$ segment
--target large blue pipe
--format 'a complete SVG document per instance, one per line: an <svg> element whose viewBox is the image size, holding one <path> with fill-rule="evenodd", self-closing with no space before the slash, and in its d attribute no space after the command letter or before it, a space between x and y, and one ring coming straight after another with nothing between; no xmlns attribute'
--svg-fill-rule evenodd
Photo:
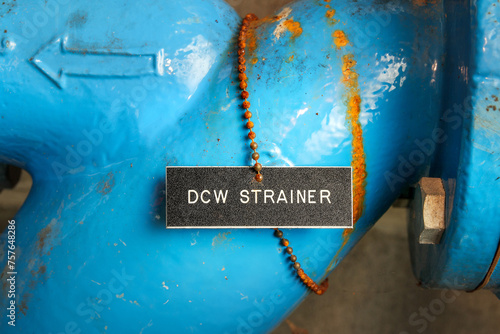
<svg viewBox="0 0 500 334"><path fill-rule="evenodd" d="M28 199L16 217L16 333L122 333L135 332L202 333L262 333L270 331L292 311L309 292L297 278L270 229L207 230L165 230L165 166L244 166L250 163L238 92L235 49L240 18L224 1L126 1L6 1L0 8L2 45L0 51L0 161L22 167L32 175L34 183ZM325 278L398 196L402 188L428 174L432 154L418 154L422 142L434 136L439 123L443 90L444 44L444 9L440 1L386 2L364 0L355 2L333 1L299 1L285 7L272 17L261 20L251 28L251 52L247 55L250 96L263 165L312 166L352 166L359 169L355 198L360 215L353 230L284 230L305 270L317 282ZM2 268L7 262L7 233L2 237ZM9 300L3 289L2 310ZM12 327L1 321L2 332ZM8 267L4 267L2 281L7 277Z"/></svg>

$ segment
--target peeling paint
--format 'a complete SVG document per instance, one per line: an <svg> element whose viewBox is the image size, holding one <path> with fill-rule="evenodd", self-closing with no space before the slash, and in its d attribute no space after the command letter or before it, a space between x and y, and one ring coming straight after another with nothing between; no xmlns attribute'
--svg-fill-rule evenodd
<svg viewBox="0 0 500 334"><path fill-rule="evenodd" d="M296 21L292 17L288 19L288 18L292 11L289 7L285 7L273 20L280 21L273 32L275 39L279 39L287 30L292 34L291 38L296 38L302 34L302 29L300 23Z"/></svg>
<svg viewBox="0 0 500 334"><path fill-rule="evenodd" d="M232 233L230 232L222 232L224 233L220 233L213 238L212 243L212 247L213 249L221 246L227 244L225 245L229 244L230 241L234 239L235 238L228 238L228 235Z"/></svg>

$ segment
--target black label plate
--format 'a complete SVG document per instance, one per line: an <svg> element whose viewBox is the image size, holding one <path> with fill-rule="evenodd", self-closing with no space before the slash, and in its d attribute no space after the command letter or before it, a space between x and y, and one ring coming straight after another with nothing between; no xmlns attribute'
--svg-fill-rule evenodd
<svg viewBox="0 0 500 334"><path fill-rule="evenodd" d="M262 172L264 179L260 184L254 180L255 171L248 167L166 167L166 228L264 228L277 227L300 228L352 228L352 176L351 167L265 167Z"/></svg>

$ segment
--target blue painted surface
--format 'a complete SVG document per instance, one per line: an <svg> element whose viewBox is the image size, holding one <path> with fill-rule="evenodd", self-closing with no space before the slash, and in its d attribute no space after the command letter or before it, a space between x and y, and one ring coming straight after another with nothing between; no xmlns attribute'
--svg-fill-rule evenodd
<svg viewBox="0 0 500 334"><path fill-rule="evenodd" d="M131 332L208 333L269 332L309 293L296 277L271 230L165 230L164 173L165 165L216 165L243 166L251 163L237 85L235 45L240 19L228 5L219 1L78 1L58 0L42 3L35 1L8 1L0 7L0 17L5 26L0 53L0 161L26 168L35 180L29 197L16 217L18 333L52 332L113 333ZM294 39L288 30L275 34L280 21L265 21L257 30L256 64L248 67L249 90L263 165L350 166L352 138L347 121L341 56L350 53L355 58L362 100L361 120L367 167L366 194L363 215L347 240L340 230L284 230L305 271L318 282L325 277L397 198L401 189L428 172L432 156L417 160L418 140L429 138L439 122L443 82L443 6L362 1L354 3L330 2L336 24L327 18L325 1L303 1L290 4L282 14L299 23L303 33ZM343 29L351 43L337 50L331 33ZM4 233L0 250L6 250ZM6 262L6 253L2 253L2 269ZM2 295L2 309L8 300ZM2 331L10 328L2 321Z"/></svg>
<svg viewBox="0 0 500 334"><path fill-rule="evenodd" d="M445 87L443 108L440 126L446 134L446 140L439 146L431 172L431 176L443 178L446 193L447 217L446 221L447 227L439 245L417 245L415 241L411 246L414 271L423 286L434 288L450 288L464 290L472 290L480 284L489 268L500 240L500 226L499 222L500 208L500 171L498 162L500 149L500 105L498 101L500 95L498 53L500 42L497 36L500 28L497 19L500 12L497 1L479 1L470 5L468 1L448 2L445 10L449 15L447 25L447 68L445 72L446 80L450 85ZM486 288L496 291L500 286L500 274L497 267ZM459 40L454 39L456 35L464 37Z"/></svg>

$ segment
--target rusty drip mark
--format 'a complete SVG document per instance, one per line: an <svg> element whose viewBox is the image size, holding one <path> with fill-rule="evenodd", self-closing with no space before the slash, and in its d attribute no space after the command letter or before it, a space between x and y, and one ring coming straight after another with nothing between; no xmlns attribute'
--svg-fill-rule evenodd
<svg viewBox="0 0 500 334"><path fill-rule="evenodd" d="M365 193L366 177L366 167L362 127L359 118L361 101L358 80L358 75L354 69L356 62L352 54L342 56L342 66L343 82L346 89L347 119L352 135L352 160L351 165L353 169L353 220L354 224L358 221L362 214L363 210Z"/></svg>
<svg viewBox="0 0 500 334"><path fill-rule="evenodd" d="M347 108L346 113L346 119L352 135L352 157L351 166L353 171L352 175L353 207L353 229L344 229L342 236L343 241L329 265L328 270L332 269L337 264L339 255L346 245L350 237L354 230L355 225L362 215L364 206L366 179L367 174L366 167L362 127L359 119L361 108L361 100L358 79L358 74L355 69L356 63L352 54L346 54L342 56L342 82L345 88L345 93L344 97ZM337 49L341 49L349 43L349 42L344 32L337 30L332 35L337 46Z"/></svg>

